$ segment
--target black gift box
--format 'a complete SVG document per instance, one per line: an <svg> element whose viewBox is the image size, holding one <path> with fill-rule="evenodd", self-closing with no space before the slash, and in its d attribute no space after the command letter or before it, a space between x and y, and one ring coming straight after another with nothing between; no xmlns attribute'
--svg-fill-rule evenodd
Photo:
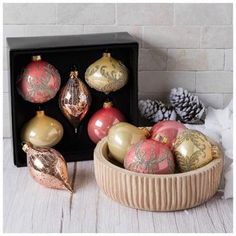
<svg viewBox="0 0 236 236"><path fill-rule="evenodd" d="M11 95L12 127L13 136L14 158L14 164L19 167L26 165L26 155L22 150L21 129L25 123L35 116L37 110L39 110L39 105L25 101L18 93L16 87L16 82L23 68L30 62L33 55L41 55L43 59L56 67L60 73L62 81L61 88L67 81L69 77L69 73L73 65L76 65L80 73L80 77L84 82L84 75L87 67L101 57L103 52L107 51L116 59L120 60L125 64L129 71L129 79L127 84L120 90L110 94L109 97L113 103L125 116L128 122L138 125L138 82L137 78L138 64L138 43L127 32L122 33L115 33L65 36L32 37L12 38L7 39L10 50L10 63ZM93 159L93 151L95 146L89 138L87 132L87 124L92 114L102 107L103 103L107 98L105 94L88 87L92 96L92 104L88 113L80 125L78 134L74 134L74 129L61 112L58 105L58 94L52 99L44 104L40 104L40 109L44 110L47 115L58 120L64 126L64 135L62 139L54 148L61 152L67 162L74 161L90 160Z"/></svg>

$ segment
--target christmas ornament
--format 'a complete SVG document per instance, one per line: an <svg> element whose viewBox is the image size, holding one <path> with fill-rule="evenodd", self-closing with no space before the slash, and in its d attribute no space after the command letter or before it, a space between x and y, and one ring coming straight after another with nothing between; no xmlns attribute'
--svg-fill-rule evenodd
<svg viewBox="0 0 236 236"><path fill-rule="evenodd" d="M162 144L150 139L145 139L147 140L142 140L136 144L133 145L129 148L124 160L124 167L129 170L132 171L141 173L152 174L173 174L175 170L175 165L174 158L172 153L168 147Z"/></svg>
<svg viewBox="0 0 236 236"><path fill-rule="evenodd" d="M207 164L213 159L212 154L212 147L206 136L200 132L196 130L194 130L186 129L178 135L173 146L173 150L180 170L181 172L185 172L193 170L201 167Z"/></svg>
<svg viewBox="0 0 236 236"><path fill-rule="evenodd" d="M124 121L125 121L125 119L121 112L116 108L114 108L112 102L104 102L103 107L95 113L94 114L90 119L88 125L88 134L91 140L95 143L96 143L102 139L103 137L107 136L108 131L111 126L119 122Z"/></svg>
<svg viewBox="0 0 236 236"><path fill-rule="evenodd" d="M181 121L186 123L193 124L203 124L205 119L206 113L206 109L204 105L199 99L198 97L193 95L186 90L187 89L179 88L175 88L171 90L170 97L170 102L173 107L180 118Z"/></svg>
<svg viewBox="0 0 236 236"><path fill-rule="evenodd" d="M42 103L46 102L54 97L60 88L61 80L60 76L56 68L52 65L45 61L41 60L41 56L37 55L32 57L32 62L27 65L24 70L22 74L17 82L17 86L19 94L27 101L34 103Z"/></svg>
<svg viewBox="0 0 236 236"><path fill-rule="evenodd" d="M22 129L21 136L22 140L25 141L32 143L34 146L43 147L51 147L59 143L63 136L63 126L56 120L46 115L45 114L43 110L42 111L38 111L36 112L36 116L34 117L25 124Z"/></svg>
<svg viewBox="0 0 236 236"><path fill-rule="evenodd" d="M143 139L145 139L149 136L149 132L146 128L141 129L137 128L137 127L126 122L121 122L119 123L114 125L109 129L107 138L108 140L108 147L112 157L121 163L123 163L125 155L126 155L128 149L131 145L136 143Z"/></svg>
<svg viewBox="0 0 236 236"><path fill-rule="evenodd" d="M70 77L66 84L62 89L59 96L59 106L61 110L64 115L69 121L73 126L75 129L75 133L77 133L77 129L80 123L87 113L90 107L91 103L91 96L85 84L79 79L77 70L74 70L70 72Z"/></svg>
<svg viewBox="0 0 236 236"><path fill-rule="evenodd" d="M159 122L153 126L150 132L151 134L151 139L155 140L167 145L171 150L172 148L172 146L175 140L177 135L181 132L187 128L182 124L180 122L174 121L161 121Z"/></svg>
<svg viewBox="0 0 236 236"><path fill-rule="evenodd" d="M68 191L73 192L73 191L69 183L67 165L63 157L59 152L54 149L50 148L44 148L34 147L29 143L25 143L22 148L27 155L27 161L29 170L31 175L36 182L50 188L61 189L70 190Z"/></svg>
<svg viewBox="0 0 236 236"><path fill-rule="evenodd" d="M126 67L119 61L118 61L112 57L110 53L103 53L103 54L102 58L101 58L89 66L86 71L85 75L85 79L88 84L91 88L93 88L98 91L103 92L106 94L119 90L121 88L127 83L128 79L128 71Z"/></svg>
<svg viewBox="0 0 236 236"><path fill-rule="evenodd" d="M141 115L142 116L152 122L156 122L164 120L176 120L176 113L173 107L167 106L165 104L158 100L155 100L153 101L149 99L145 100L140 100L139 103L139 108Z"/></svg>

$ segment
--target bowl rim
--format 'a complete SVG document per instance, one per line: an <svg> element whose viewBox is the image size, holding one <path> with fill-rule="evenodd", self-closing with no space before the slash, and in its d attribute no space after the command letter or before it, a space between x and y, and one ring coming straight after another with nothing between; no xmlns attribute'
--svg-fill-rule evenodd
<svg viewBox="0 0 236 236"><path fill-rule="evenodd" d="M125 174L127 174L137 176L156 178L170 178L177 177L188 176L196 174L202 173L212 168L217 164L223 164L223 154L222 150L219 146L219 145L214 142L214 145L217 145L221 151L220 154L219 158L216 158L214 159L204 166L194 170L186 172L181 173L169 174L153 174L139 173L131 171L113 164L108 160L104 157L103 152L106 144L107 147L107 137L105 137L101 140L100 140L96 146L94 153L100 153L100 155L94 155L95 158L98 159L111 168L115 168L117 171L122 172Z"/></svg>

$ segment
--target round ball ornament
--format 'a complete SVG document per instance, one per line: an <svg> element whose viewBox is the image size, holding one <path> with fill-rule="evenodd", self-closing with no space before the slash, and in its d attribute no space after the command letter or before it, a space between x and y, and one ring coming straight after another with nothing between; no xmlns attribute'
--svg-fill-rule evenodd
<svg viewBox="0 0 236 236"><path fill-rule="evenodd" d="M108 139L108 147L110 154L111 152L112 157L118 161L123 164L125 156L129 147L133 144L137 143L141 140L145 139L149 136L149 132L147 129L143 128L144 129L137 128L137 127L126 122L119 122L111 127L108 132L107 141Z"/></svg>
<svg viewBox="0 0 236 236"><path fill-rule="evenodd" d="M207 164L213 159L212 152L212 146L211 144L205 135L200 132L196 130L192 130L188 129L178 135L174 144L173 149L179 169L182 172L187 172L202 167Z"/></svg>
<svg viewBox="0 0 236 236"><path fill-rule="evenodd" d="M66 84L61 90L59 97L59 106L61 110L64 115L73 126L75 130L75 133L77 133L77 129L79 125L88 112L90 107L92 98L91 97L90 93L87 87L82 81L83 80L79 79L79 74L77 70L74 70L70 72L70 77Z"/></svg>
<svg viewBox="0 0 236 236"><path fill-rule="evenodd" d="M67 191L73 192L69 182L68 172L67 165L63 157L59 152L52 148L46 148L34 147L29 143L25 143L22 148L27 155L27 163L29 171L33 179L40 184L46 187L51 188L69 190Z"/></svg>
<svg viewBox="0 0 236 236"><path fill-rule="evenodd" d="M175 170L175 164L173 155L171 151L166 145L162 144L150 139L146 139L141 141L136 144L135 144L130 147L124 160L124 167L129 170L132 171L140 173L151 174L173 174Z"/></svg>
<svg viewBox="0 0 236 236"><path fill-rule="evenodd" d="M125 119L123 115L117 108L113 107L113 106L112 102L104 102L103 107L95 113L94 114L90 119L88 125L88 134L91 140L95 143L99 141L108 134L108 130L114 125L120 122L125 121Z"/></svg>
<svg viewBox="0 0 236 236"><path fill-rule="evenodd" d="M61 80L60 75L55 67L47 62L42 60L40 55L32 56L32 61L26 66L17 83L17 88L20 95L27 101L34 103L38 103L40 104L46 102L55 97L55 96L59 89L61 84Z"/></svg>
<svg viewBox="0 0 236 236"><path fill-rule="evenodd" d="M169 121L161 121L154 125L151 130L150 132L151 134L151 139L162 143L166 145L172 150L173 144L178 134L187 129L184 125L179 122L175 121L167 120Z"/></svg>
<svg viewBox="0 0 236 236"><path fill-rule="evenodd" d="M59 143L63 136L63 131L64 133L63 127L60 122L44 114L46 113L42 110L36 112L36 116L34 117L25 124L22 129L21 134L21 138L24 142L25 141L32 143L34 146L41 147L51 147Z"/></svg>
<svg viewBox="0 0 236 236"><path fill-rule="evenodd" d="M122 64L122 62L117 60L112 57L110 53L103 53L103 56L98 60L89 66L86 71L85 75L85 79L88 85L98 91L108 94L111 92L114 92L120 89L127 83L128 79L128 70L125 65Z"/></svg>

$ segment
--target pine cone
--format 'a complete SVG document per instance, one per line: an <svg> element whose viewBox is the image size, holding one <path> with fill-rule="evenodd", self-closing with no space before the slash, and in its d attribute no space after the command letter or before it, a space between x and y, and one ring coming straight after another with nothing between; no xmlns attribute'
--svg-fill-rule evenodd
<svg viewBox="0 0 236 236"><path fill-rule="evenodd" d="M139 103L139 108L141 115L147 119L152 122L156 122L164 120L176 120L176 114L175 110L171 107L166 106L165 104L160 101L147 99L148 100L140 100Z"/></svg>
<svg viewBox="0 0 236 236"><path fill-rule="evenodd" d="M205 119L206 113L206 109L203 103L199 100L198 96L195 96L190 93L185 89L181 88L174 88L171 90L170 97L170 102L171 104L174 108L181 121L185 123L194 124L203 124Z"/></svg>

